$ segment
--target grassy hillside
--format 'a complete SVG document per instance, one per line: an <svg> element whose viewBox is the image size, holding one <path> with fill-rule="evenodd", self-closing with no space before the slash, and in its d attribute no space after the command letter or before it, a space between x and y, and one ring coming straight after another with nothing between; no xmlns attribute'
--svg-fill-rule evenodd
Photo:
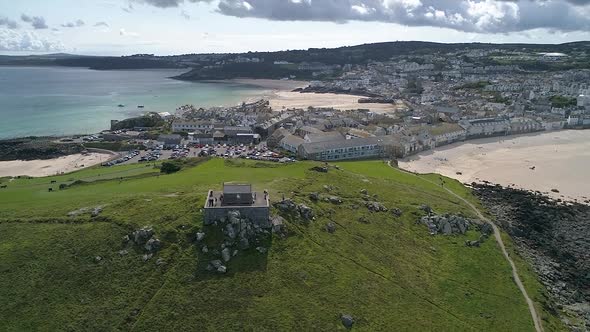
<svg viewBox="0 0 590 332"><path fill-rule="evenodd" d="M430 236L425 226L415 223L424 213L418 209L421 204L428 204L438 213L460 213L472 217L470 210L435 184L391 168L381 161L339 163L340 170L332 169L326 174L309 171L315 164L306 162L284 165L214 159L172 175L159 175L153 167L133 165L105 169L97 168L53 178L3 180L8 187L0 190L0 331L89 331L130 330L134 331L257 330L343 330L339 317L342 312L353 315L357 330L534 331L533 325L524 300L511 279L510 269L493 240L488 240L479 248L466 248L464 241L479 236L473 229L464 236ZM195 243L195 233L203 228L201 210L208 188L220 188L223 181L250 181L257 190L269 189L272 201L285 196L312 207L318 219L307 225L288 219L289 238L272 238L268 253L261 254L254 250L240 252L228 265L227 275L215 275L203 269L208 262ZM126 256L118 254L125 246L120 239L134 229L151 224L164 247L151 259L144 263L140 249L132 248ZM538 290L532 293L544 318L546 331L561 329L555 317L542 310L543 292L530 270L522 269L528 288ZM360 189L365 189L388 208L400 208L404 213L400 218L388 213L371 213L362 204ZM341 197L344 204L314 203L307 198L312 191L327 195L325 185L334 187L329 194ZM92 218L87 213L69 217L68 212L101 206L103 210L99 217ZM478 203L463 186L447 178L447 184L464 197ZM336 224L335 234L326 233L325 226L330 220ZM63 191L57 189L61 183L74 184ZM205 232L211 235L215 230L206 227ZM424 177L435 182L439 176Z"/></svg>

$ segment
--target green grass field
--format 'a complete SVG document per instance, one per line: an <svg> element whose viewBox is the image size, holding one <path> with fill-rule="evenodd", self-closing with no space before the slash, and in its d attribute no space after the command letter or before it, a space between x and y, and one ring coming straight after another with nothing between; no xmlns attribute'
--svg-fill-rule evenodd
<svg viewBox="0 0 590 332"><path fill-rule="evenodd" d="M393 169L381 161L343 162L326 174L309 171L315 163L307 162L285 165L213 159L171 175L160 175L153 166L137 165L89 169L59 177L31 179L2 180L8 187L0 190L0 331L164 331L241 330L252 331L313 330L325 331L344 330L338 315L348 313L355 317L354 330L415 331L534 331L533 325L525 302L511 278L510 269L493 240L488 240L479 248L467 248L463 241L477 238L478 233L471 231L465 236L430 236L425 226L415 223L423 213L417 207L427 203L438 213L458 213L474 216L468 208L437 185L438 175L416 176ZM195 232L202 228L202 208L208 188L218 189L227 181L250 182L258 190L268 189L273 201L284 195L313 208L318 219L306 226L289 219L288 226L292 235L285 239L273 238L269 252L263 256L254 250L242 252L228 264L229 272L222 276L210 274L198 267L207 263L193 240ZM163 249L145 264L138 249L120 257L121 237L133 230L150 224L163 242ZM560 322L543 308L543 290L524 262L520 261L522 275L543 317L546 331L561 330ZM388 208L399 208L405 212L398 218L389 213L370 213L361 204L361 189L367 190ZM307 199L310 192L326 193L323 185L331 185L344 202L341 206ZM68 212L98 205L104 209L99 218L92 219L88 216L68 217ZM477 200L459 183L445 179L455 192L477 204ZM330 234L323 229L329 220L337 223L336 233ZM77 180L88 182L61 190L57 189L61 183L72 183ZM166 262L161 265L154 264L159 257ZM363 216L369 223L358 222ZM97 264L95 256L104 258Z"/></svg>

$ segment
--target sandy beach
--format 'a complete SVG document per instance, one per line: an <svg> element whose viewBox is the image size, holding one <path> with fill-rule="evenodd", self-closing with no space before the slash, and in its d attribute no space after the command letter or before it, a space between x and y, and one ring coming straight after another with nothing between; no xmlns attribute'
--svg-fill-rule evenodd
<svg viewBox="0 0 590 332"><path fill-rule="evenodd" d="M281 80L257 79L234 79L226 81L241 84L252 85L268 89L261 97L269 100L272 108L278 111L291 108L308 108L309 106L318 107L330 107L341 110L358 109L368 109L373 112L378 113L395 112L396 106L391 104L367 103L359 104L358 100L366 97L362 96L328 93L306 93L292 92L294 89L307 87L310 82L303 81Z"/></svg>
<svg viewBox="0 0 590 332"><path fill-rule="evenodd" d="M590 166L590 130L582 131L568 130L521 136L514 136L495 138L489 138L453 144L407 158L399 162L400 168L419 173L438 173L466 183L488 181L506 186L540 191L557 198L584 201L590 198L587 171ZM554 193L551 189L556 189L560 193Z"/></svg>
<svg viewBox="0 0 590 332"><path fill-rule="evenodd" d="M367 109L376 113L384 113L395 112L396 106L391 104L367 103L359 104L358 100L365 97L361 96L325 93L302 93L287 91L279 91L274 93L270 98L271 107L276 110L292 108L306 108L310 106L317 107L330 107L341 110L360 109Z"/></svg>
<svg viewBox="0 0 590 332"><path fill-rule="evenodd" d="M41 177L54 175L62 173L69 173L84 168L93 166L109 160L113 156L108 154L95 153L91 153L86 155L79 154L71 155L53 159L45 160L38 160L24 161L20 160L12 161L0 161L0 177L17 176L22 176Z"/></svg>

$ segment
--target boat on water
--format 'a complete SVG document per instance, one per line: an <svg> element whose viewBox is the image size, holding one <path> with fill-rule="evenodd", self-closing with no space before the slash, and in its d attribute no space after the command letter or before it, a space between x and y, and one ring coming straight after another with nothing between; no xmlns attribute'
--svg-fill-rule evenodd
<svg viewBox="0 0 590 332"><path fill-rule="evenodd" d="M140 108L144 108L146 106L142 105L139 105L136 107Z"/></svg>
<svg viewBox="0 0 590 332"><path fill-rule="evenodd" d="M118 107L122 108L126 106L124 104L120 104L119 103Z"/></svg>

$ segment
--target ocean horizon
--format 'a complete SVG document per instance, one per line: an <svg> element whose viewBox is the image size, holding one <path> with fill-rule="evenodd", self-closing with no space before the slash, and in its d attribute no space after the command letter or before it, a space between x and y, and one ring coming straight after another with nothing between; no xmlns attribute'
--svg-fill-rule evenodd
<svg viewBox="0 0 590 332"><path fill-rule="evenodd" d="M264 94L267 89L245 84L234 83L191 82L181 81L170 78L187 70L118 70L100 71L81 68L57 67L0 67L0 139L6 139L31 136L59 136L96 133L110 128L110 120L118 120L143 114L147 112L174 112L181 105L192 104L198 107L231 106Z"/></svg>

